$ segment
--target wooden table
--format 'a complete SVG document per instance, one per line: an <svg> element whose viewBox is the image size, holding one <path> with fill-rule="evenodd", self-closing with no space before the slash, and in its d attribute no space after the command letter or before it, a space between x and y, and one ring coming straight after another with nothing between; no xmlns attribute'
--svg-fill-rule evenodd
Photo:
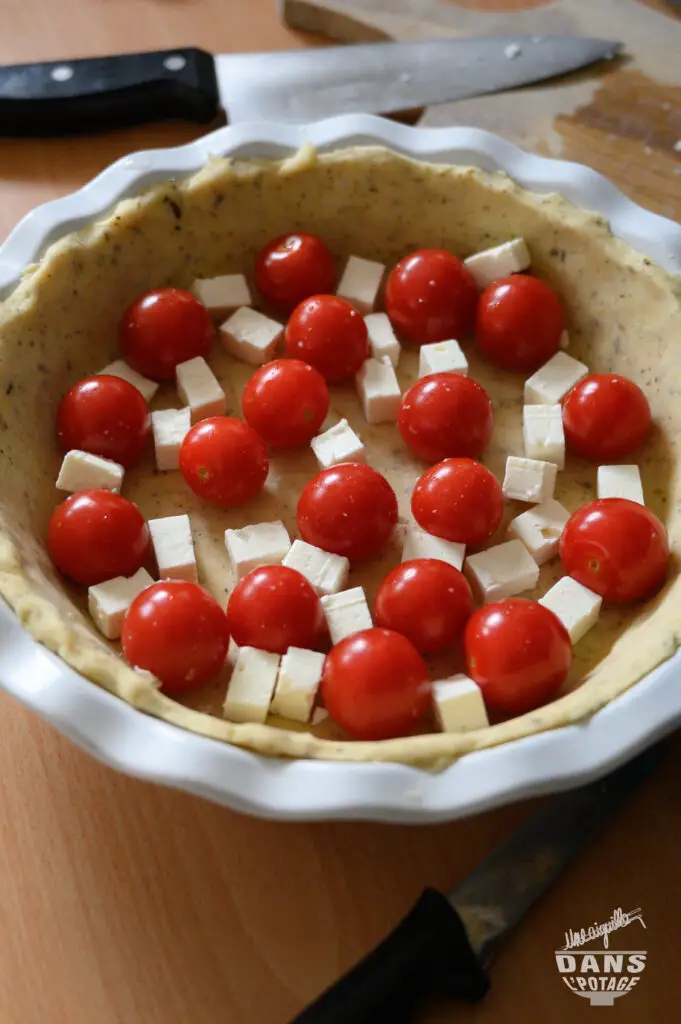
<svg viewBox="0 0 681 1024"><path fill-rule="evenodd" d="M1 698L0 800L0 1021L9 1024L281 1024L384 934L426 884L447 888L473 867L528 809L516 807L450 825L420 829L356 824L285 825L249 820L194 798L131 780L100 766L7 698ZM481 1007L436 1010L429 1021L477 1020L502 1024L528 1019L564 1024L606 1016L620 1022L677 1020L680 998L681 885L679 872L681 743L676 742L667 764L526 920L493 970L493 991ZM272 0L64 0L50 5L34 0L4 0L0 53L1 62L189 44L247 50L296 46L303 41L278 24ZM177 144L194 137L194 128L163 125L91 139L60 141L0 141L0 236L35 204L70 191L120 155L136 148ZM655 151L657 108L633 110L631 96L618 121L610 108L607 125L598 121L598 105L569 121L565 135L568 151L616 177L645 202L681 216L681 182L671 155ZM557 974L552 954L568 929L607 919L615 907L640 907L648 930L635 936L650 956L639 987L608 1011L593 1009L569 993ZM679 90L669 90L669 103L679 103ZM610 107L619 93L611 81Z"/></svg>

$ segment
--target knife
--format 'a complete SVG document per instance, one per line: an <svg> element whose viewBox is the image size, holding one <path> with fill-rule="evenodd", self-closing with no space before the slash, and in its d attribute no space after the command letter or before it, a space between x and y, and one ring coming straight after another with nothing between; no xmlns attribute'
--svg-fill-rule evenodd
<svg viewBox="0 0 681 1024"><path fill-rule="evenodd" d="M279 52L217 55L191 48L0 67L0 134L20 136L48 136L98 131L167 118L180 118L201 123L211 122L222 108L230 122L267 119L299 122L345 113L390 113L509 89L563 74L616 55L622 46L614 41L566 36L507 35L324 47Z"/></svg>
<svg viewBox="0 0 681 1024"><path fill-rule="evenodd" d="M402 1024L412 1020L422 1002L433 996L476 1002L486 994L489 984L486 968L501 941L527 911L662 760L663 746L657 745L602 780L551 799L540 812L529 818L448 896L428 888L393 932L374 950L296 1018L291 1024L375 1024L380 1021Z"/></svg>

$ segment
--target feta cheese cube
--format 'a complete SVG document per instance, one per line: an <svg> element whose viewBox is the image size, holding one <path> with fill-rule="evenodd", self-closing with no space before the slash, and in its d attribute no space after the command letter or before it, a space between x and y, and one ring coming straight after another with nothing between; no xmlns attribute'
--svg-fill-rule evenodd
<svg viewBox="0 0 681 1024"><path fill-rule="evenodd" d="M523 513L509 523L508 533L522 542L539 566L543 564L558 554L560 538L570 516L569 512L556 500L550 499Z"/></svg>
<svg viewBox="0 0 681 1024"><path fill-rule="evenodd" d="M407 528L402 554L402 562L417 559L435 559L443 561L461 570L463 565L465 554L465 545L460 543L448 541L430 534L414 524L410 524Z"/></svg>
<svg viewBox="0 0 681 1024"><path fill-rule="evenodd" d="M505 497L522 501L538 503L546 501L553 496L557 474L557 468L555 464L539 460L508 456L506 464L506 470L502 490Z"/></svg>
<svg viewBox="0 0 681 1024"><path fill-rule="evenodd" d="M468 362L456 339L423 345L420 349L419 358L419 378L427 375L444 372L453 372L468 375Z"/></svg>
<svg viewBox="0 0 681 1024"><path fill-rule="evenodd" d="M282 657L274 694L270 709L271 713L280 715L296 721L309 722L321 679L325 658L324 654L306 649L290 647Z"/></svg>
<svg viewBox="0 0 681 1024"><path fill-rule="evenodd" d="M599 615L603 598L570 577L564 576L540 599L539 603L556 614L567 630L574 646L595 624Z"/></svg>
<svg viewBox="0 0 681 1024"><path fill-rule="evenodd" d="M271 360L283 329L282 325L259 312L247 307L241 307L219 327L219 335L227 352L250 365L259 366Z"/></svg>
<svg viewBox="0 0 681 1024"><path fill-rule="evenodd" d="M311 440L311 447L321 468L325 469L335 465L348 462L365 463L366 459L365 447L346 419L342 419L336 424Z"/></svg>
<svg viewBox="0 0 681 1024"><path fill-rule="evenodd" d="M474 278L478 287L481 291L498 279L527 270L531 264L531 257L527 246L523 238L516 238L510 241L482 251L471 256L464 260L464 264Z"/></svg>
<svg viewBox="0 0 681 1024"><path fill-rule="evenodd" d="M148 520L148 524L160 578L177 579L192 582L198 582L198 575L189 516L185 514Z"/></svg>
<svg viewBox="0 0 681 1024"><path fill-rule="evenodd" d="M384 357L388 357L395 368L398 364L401 352L401 346L395 335L391 322L387 314L381 312L369 314L365 318L373 358L380 360Z"/></svg>
<svg viewBox="0 0 681 1024"><path fill-rule="evenodd" d="M598 498L622 498L645 505L640 471L638 465L604 465L597 468L597 490Z"/></svg>
<svg viewBox="0 0 681 1024"><path fill-rule="evenodd" d="M385 266L377 262L371 261L355 256L350 256L337 289L337 294L351 303L361 314L367 314L373 311L380 286L385 270Z"/></svg>
<svg viewBox="0 0 681 1024"><path fill-rule="evenodd" d="M274 521L251 525L238 529L226 529L225 534L225 542L236 581L241 579L254 569L261 566L281 564L291 547L291 539L282 521Z"/></svg>
<svg viewBox="0 0 681 1024"><path fill-rule="evenodd" d="M486 603L500 600L534 588L538 581L539 567L522 543L514 539L467 557L464 566L464 572L471 584L475 586Z"/></svg>
<svg viewBox="0 0 681 1024"><path fill-rule="evenodd" d="M105 489L118 493L122 485L125 470L123 466L114 461L100 457L78 449L68 451L63 460L56 483L57 489L74 492L91 489Z"/></svg>
<svg viewBox="0 0 681 1024"><path fill-rule="evenodd" d="M569 348L570 342L569 334L567 330L568 329L564 329L561 334L559 342L559 346L561 350L565 351Z"/></svg>
<svg viewBox="0 0 681 1024"><path fill-rule="evenodd" d="M179 451L184 438L191 428L191 412L189 407L177 410L173 409L153 411L151 415L157 470L162 471L177 470L179 465Z"/></svg>
<svg viewBox="0 0 681 1024"><path fill-rule="evenodd" d="M573 386L589 374L589 370L585 365L562 351L559 351L541 367L525 382L524 393L524 400L526 405L539 404L545 404L554 405L559 403Z"/></svg>
<svg viewBox="0 0 681 1024"><path fill-rule="evenodd" d="M191 287L191 291L198 300L206 307L212 318L218 322L222 322L230 312L242 307L248 307L252 305L252 297L244 274L229 274L207 279L196 279Z"/></svg>
<svg viewBox="0 0 681 1024"><path fill-rule="evenodd" d="M332 644L336 644L346 637L363 630L372 628L373 624L369 607L366 600L363 588L356 587L339 593L323 596L321 600L331 638Z"/></svg>
<svg viewBox="0 0 681 1024"><path fill-rule="evenodd" d="M133 369L124 360L116 360L98 372L96 375L104 375L115 376L125 380L137 388L149 404L160 387L158 383L143 376Z"/></svg>
<svg viewBox="0 0 681 1024"><path fill-rule="evenodd" d="M281 659L279 655L251 647L241 647L238 651L237 657L223 706L224 717L231 721L241 723L245 722L264 723L266 719L275 687Z"/></svg>
<svg viewBox="0 0 681 1024"><path fill-rule="evenodd" d="M128 609L137 596L154 582L146 569L140 568L131 578L119 577L88 587L88 606L90 614L101 633L110 640L117 639L121 636L123 620Z"/></svg>
<svg viewBox="0 0 681 1024"><path fill-rule="evenodd" d="M218 381L203 357L196 357L176 366L176 378L178 394L183 403L190 408L192 424L205 418L226 415L226 396Z"/></svg>
<svg viewBox="0 0 681 1024"><path fill-rule="evenodd" d="M366 420L370 424L375 424L396 421L401 401L401 393L399 383L393 366L387 356L380 360L372 358L366 360L356 375L356 384Z"/></svg>
<svg viewBox="0 0 681 1024"><path fill-rule="evenodd" d="M461 673L450 678L433 682L432 687L433 707L438 724L443 732L466 732L487 727L489 722L481 690L473 680Z"/></svg>
<svg viewBox="0 0 681 1024"><path fill-rule="evenodd" d="M554 463L560 471L564 468L565 460L565 441L561 405L525 405L523 409L523 431L525 454L527 458Z"/></svg>
<svg viewBox="0 0 681 1024"><path fill-rule="evenodd" d="M335 594L344 589L347 585L349 569L349 560L345 557L330 553L303 541L296 539L283 560L283 565L298 571L307 579L320 596Z"/></svg>

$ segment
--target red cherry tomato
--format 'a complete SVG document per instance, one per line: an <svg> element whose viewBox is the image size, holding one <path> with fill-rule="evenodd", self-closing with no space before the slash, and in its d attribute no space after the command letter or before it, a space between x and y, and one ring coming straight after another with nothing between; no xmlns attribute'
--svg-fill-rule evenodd
<svg viewBox="0 0 681 1024"><path fill-rule="evenodd" d="M566 441L571 448L580 455L595 462L606 462L621 459L634 451L646 440L651 428L651 414L648 402L642 390L631 380L616 374L595 374L585 378L568 393L563 405L563 419Z"/></svg>
<svg viewBox="0 0 681 1024"><path fill-rule="evenodd" d="M364 464L346 463L323 470L310 480L301 493L297 508L297 522L302 539L326 551L342 555L353 561L363 559L377 553L388 541L397 521L398 509L396 496L387 480L375 470Z"/></svg>
<svg viewBox="0 0 681 1024"><path fill-rule="evenodd" d="M477 546L489 539L499 526L503 515L504 502L501 486L489 470L481 464L469 459L447 459L426 470L417 483L412 494L412 512L419 525L426 531L450 541L463 543L469 546Z"/></svg>
<svg viewBox="0 0 681 1024"><path fill-rule="evenodd" d="M537 602L520 598L511 598L479 608L469 620L465 630L464 639L467 672L480 688L488 709L507 715L517 715L533 710L554 696L565 681L572 661L572 645L567 631L555 614Z"/></svg>
<svg viewBox="0 0 681 1024"><path fill-rule="evenodd" d="M163 288L140 295L125 311L119 325L119 339L125 359L138 372L155 380L174 379L176 365L198 356L206 357L210 353L214 332L209 312L190 292L175 288Z"/></svg>
<svg viewBox="0 0 681 1024"><path fill-rule="evenodd" d="M314 648L318 642L325 621L319 597L309 582L297 571L281 565L273 565L255 569L238 582L229 599L227 610L227 620L232 637L239 646L250 646L284 655L289 647Z"/></svg>
<svg viewBox="0 0 681 1024"><path fill-rule="evenodd" d="M581 507L570 518L561 536L560 554L566 573L608 601L619 603L634 601L649 597L661 587L667 575L669 552L666 530L654 513L638 503L618 498L610 498L593 501Z"/></svg>
<svg viewBox="0 0 681 1024"><path fill-rule="evenodd" d="M78 583L90 586L119 576L130 577L145 564L150 550L150 535L145 519L133 503L119 495L106 490L86 490L69 496L54 510L48 528L48 550L53 563L62 573Z"/></svg>
<svg viewBox="0 0 681 1024"><path fill-rule="evenodd" d="M431 688L425 663L411 642L401 635L388 629L374 628L351 635L336 645L326 658L321 685L321 691L326 709L335 721L354 738L360 740L381 740L409 734L428 711Z"/></svg>
<svg viewBox="0 0 681 1024"><path fill-rule="evenodd" d="M281 359L268 363L256 371L245 386L242 395L242 407L245 420L265 441L276 447L291 448L307 444L317 433L329 410L329 392L323 376L310 365L295 359Z"/></svg>
<svg viewBox="0 0 681 1024"><path fill-rule="evenodd" d="M288 355L308 363L317 369L329 383L337 383L355 375L370 354L367 325L359 312L346 300L333 295L319 294L306 299L295 308L285 329L285 346Z"/></svg>
<svg viewBox="0 0 681 1024"><path fill-rule="evenodd" d="M269 461L265 443L249 425L233 417L212 417L195 424L183 440L179 454L179 467L184 479L193 492L206 501L223 506L237 506L249 501L262 490L269 470Z"/></svg>
<svg viewBox="0 0 681 1024"><path fill-rule="evenodd" d="M128 468L136 461L148 441L151 431L151 423L148 405L136 387L124 380L113 376L103 375L86 378L74 385L63 397L57 410L57 434L63 450L79 449L117 462Z"/></svg>
<svg viewBox="0 0 681 1024"><path fill-rule="evenodd" d="M125 616L122 633L122 645L125 656L131 667L148 670L160 681L162 690L168 693L177 693L197 688L217 674L224 664L229 642L226 615L215 599L195 583L176 580L163 580L145 589L133 602Z"/></svg>
<svg viewBox="0 0 681 1024"><path fill-rule="evenodd" d="M473 276L458 258L443 249L423 249L415 252L399 261L388 276L385 292L385 306L392 323L411 341L419 345L451 339L460 339L472 332L478 298L478 291Z"/></svg>
<svg viewBox="0 0 681 1024"><path fill-rule="evenodd" d="M387 575L380 585L375 601L374 618L376 625L393 630L407 637L421 654L437 653L455 645L461 639L466 621L473 612L474 604L471 589L463 574L451 564L435 559L416 559L404 562Z"/></svg>
<svg viewBox="0 0 681 1024"><path fill-rule="evenodd" d="M560 302L555 292L540 279L527 275L515 274L492 283L481 295L478 307L475 331L478 344L489 361L509 371L533 371L553 356L559 349L561 334L564 328L564 317Z"/></svg>
<svg viewBox="0 0 681 1024"><path fill-rule="evenodd" d="M420 458L434 462L450 457L478 457L486 447L492 435L494 419L492 403L486 390L468 376L448 372L429 375L418 380L404 395L398 418L398 427L403 440Z"/></svg>
<svg viewBox="0 0 681 1024"><path fill-rule="evenodd" d="M256 286L263 297L269 302L289 311L305 299L317 294L334 292L335 272L333 258L325 243L317 236L301 232L282 235L272 241L261 251L256 260L254 273Z"/></svg>

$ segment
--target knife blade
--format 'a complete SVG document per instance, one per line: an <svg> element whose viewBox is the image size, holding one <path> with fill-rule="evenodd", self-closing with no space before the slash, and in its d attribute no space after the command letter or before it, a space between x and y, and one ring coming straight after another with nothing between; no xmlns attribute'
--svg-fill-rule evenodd
<svg viewBox="0 0 681 1024"><path fill-rule="evenodd" d="M191 48L0 67L0 134L19 136L49 136L98 131L167 118L180 118L201 123L211 122L222 108L230 122L269 119L299 122L344 113L389 113L510 89L570 72L619 53L622 45L610 40L564 36L507 35L322 47L280 52L212 55L197 48Z"/></svg>
<svg viewBox="0 0 681 1024"><path fill-rule="evenodd" d="M504 938L636 789L656 769L662 759L663 747L660 743L600 781L552 798L542 809L523 824L447 896L428 888L405 918L385 940L290 1023L297 1024L371 1024L384 1020L396 1024L408 1024L429 995L475 1002L485 995L490 984L485 970Z"/></svg>

